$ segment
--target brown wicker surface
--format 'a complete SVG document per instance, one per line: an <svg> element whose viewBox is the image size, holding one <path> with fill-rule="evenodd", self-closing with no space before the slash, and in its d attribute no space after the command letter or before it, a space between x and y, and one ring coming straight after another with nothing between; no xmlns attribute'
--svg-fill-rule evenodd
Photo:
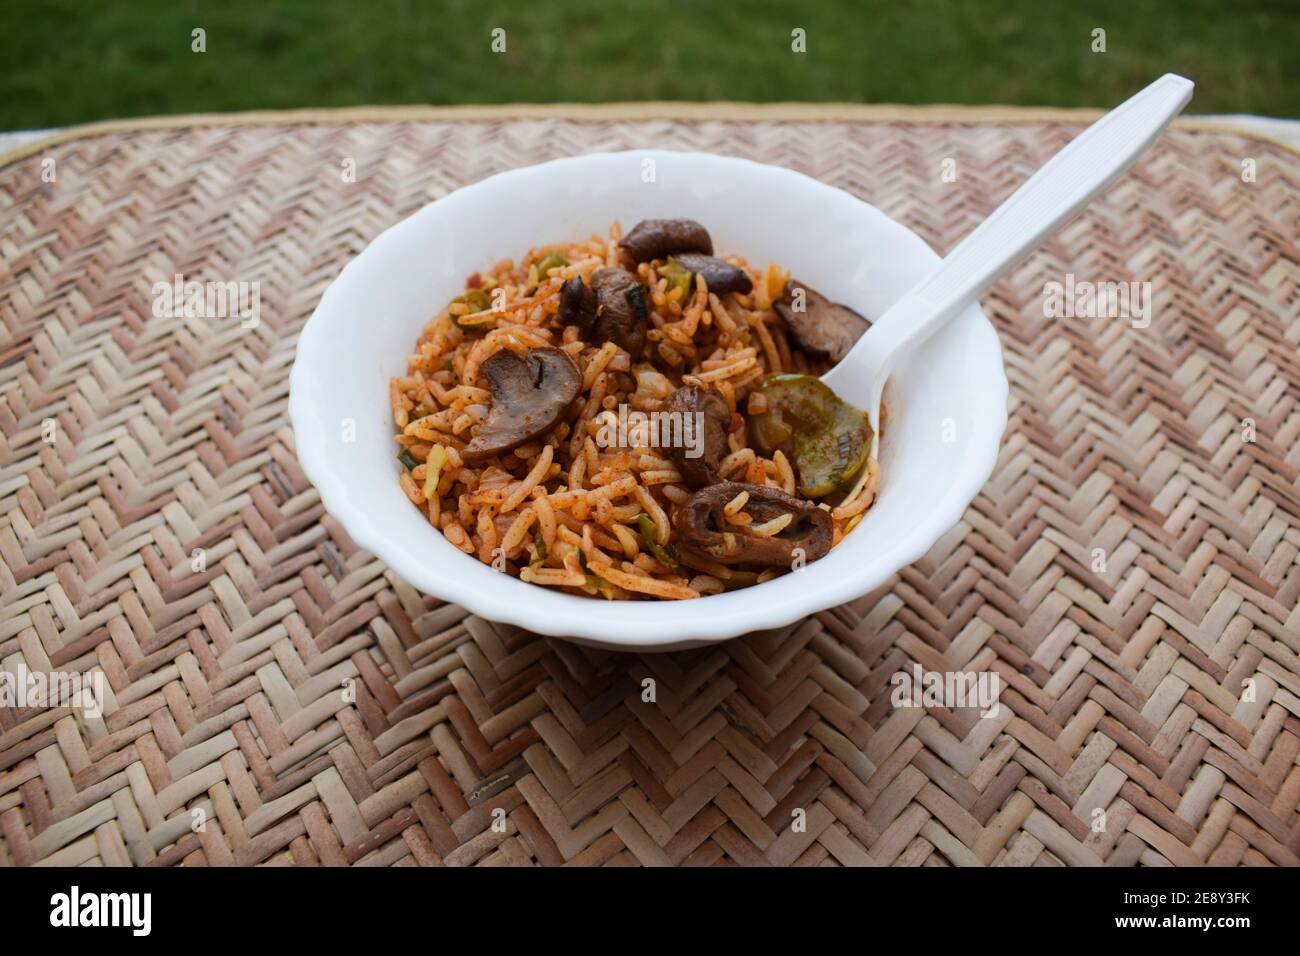
<svg viewBox="0 0 1300 956"><path fill-rule="evenodd" d="M348 540L298 470L284 410L295 336L329 281L381 229L447 191L501 169L582 151L651 145L732 153L797 168L875 203L945 251L1078 130L1077 124L1027 121L993 124L765 121L750 112L742 121L441 119L113 131L48 147L0 168L0 394L0 665L104 672L112 697L100 720L66 709L0 709L0 864L892 864L897 865L1296 864L1300 846L1300 355L1300 161L1281 147L1223 132L1175 130L1103 198L984 298L1003 340L1012 391L1011 421L996 473L957 528L882 591L787 630L675 655L612 655L508 630L416 593ZM1092 280L1153 280L1157 310L1148 330L1120 320L1044 319L1042 286L1068 272ZM174 275L261 281L262 325L152 317L151 285ZM914 661L930 669L995 671L1005 684L998 718L978 720L975 710L892 708L889 679ZM643 678L657 680L657 703L641 703ZM357 183L340 179L343 158L357 160ZM957 159L957 182L939 179L945 157ZM43 182L41 160L56 159L57 182ZM1242 158L1255 159L1258 180L1242 182ZM207 570L191 571L192 549L206 549ZM42 441L43 420L57 420L57 440ZM1242 441L1242 419L1254 419L1256 441Z"/></svg>

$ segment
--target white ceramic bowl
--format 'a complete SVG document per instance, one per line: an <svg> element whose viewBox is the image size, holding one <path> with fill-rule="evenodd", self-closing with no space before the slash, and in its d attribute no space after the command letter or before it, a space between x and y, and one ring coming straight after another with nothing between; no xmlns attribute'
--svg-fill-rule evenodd
<svg viewBox="0 0 1300 956"><path fill-rule="evenodd" d="M749 631L773 628L863 595L924 554L957 521L992 471L1006 421L1007 386L997 334L974 305L910 357L891 378L879 498L859 526L823 559L762 585L690 601L611 601L573 596L511 578L456 550L420 516L399 488L387 379L401 374L421 327L463 288L464 277L505 257L520 258L530 247L600 233L617 218L626 229L646 217L691 217L706 225L720 254L740 254L753 263L778 262L822 293L876 318L936 263L937 257L915 234L849 194L786 169L716 155L647 150L577 156L496 175L435 201L378 236L329 287L301 335L291 379L289 410L300 462L326 507L356 541L413 586L491 619L582 642L631 650L667 650L726 639Z"/></svg>

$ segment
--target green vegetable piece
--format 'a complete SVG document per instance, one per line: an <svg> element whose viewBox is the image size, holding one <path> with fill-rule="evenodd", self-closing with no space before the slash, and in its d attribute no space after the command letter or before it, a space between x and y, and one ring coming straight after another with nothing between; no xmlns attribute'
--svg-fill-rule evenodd
<svg viewBox="0 0 1300 956"><path fill-rule="evenodd" d="M483 289L478 289L470 289L453 301L462 303L469 306L471 313L486 311L491 305L490 295Z"/></svg>
<svg viewBox="0 0 1300 956"><path fill-rule="evenodd" d="M483 313L491 308L491 300L487 291L483 289L469 289L460 296L452 300L452 304L463 304L470 310L462 315L452 315L453 322L464 332L474 335L482 335L495 326L495 320L491 318L466 322L468 316L477 313Z"/></svg>
<svg viewBox="0 0 1300 956"><path fill-rule="evenodd" d="M675 569L680 565L675 550L671 545L659 545L658 540L658 531L657 526L648 514L643 513L637 516L638 528L650 552L661 564L670 569Z"/></svg>
<svg viewBox="0 0 1300 956"><path fill-rule="evenodd" d="M592 587L599 593L608 600L613 600L615 595L613 585L604 579L593 573L587 573L586 578L587 584Z"/></svg>
<svg viewBox="0 0 1300 956"><path fill-rule="evenodd" d="M809 498L821 497L850 486L864 467L871 445L872 432L867 414L842 400L826 385L815 377L803 375L777 375L768 379L757 391L767 402L766 412L749 416L750 435L757 450L768 458L779 449L791 457L798 474L800 493Z"/></svg>
<svg viewBox="0 0 1300 956"><path fill-rule="evenodd" d="M535 552L539 561L545 561L548 556L548 551L546 547L544 539L540 532L535 535L534 540Z"/></svg>
<svg viewBox="0 0 1300 956"><path fill-rule="evenodd" d="M586 583L608 600L612 600L614 596L614 587L612 583L600 577L590 570L584 548L578 548L579 564L586 577Z"/></svg>
<svg viewBox="0 0 1300 956"><path fill-rule="evenodd" d="M409 450L403 449L397 456L399 461L408 471L412 470L419 465L419 461L415 457L410 454Z"/></svg>
<svg viewBox="0 0 1300 956"><path fill-rule="evenodd" d="M537 267L539 280L545 280L548 276L551 270L565 266L569 264L567 259L562 255L558 253L550 253L540 260Z"/></svg>
<svg viewBox="0 0 1300 956"><path fill-rule="evenodd" d="M659 274L667 280L666 291L670 292L675 288L680 288L683 296L677 301L681 302L690 296L693 282L693 274L670 256L663 267L659 269Z"/></svg>

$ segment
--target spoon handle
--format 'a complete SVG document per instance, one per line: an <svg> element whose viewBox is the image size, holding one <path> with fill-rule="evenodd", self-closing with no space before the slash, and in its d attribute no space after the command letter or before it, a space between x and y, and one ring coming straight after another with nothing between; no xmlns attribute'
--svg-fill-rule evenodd
<svg viewBox="0 0 1300 956"><path fill-rule="evenodd" d="M855 367L874 377L880 387L897 357L924 339L985 291L996 279L1038 245L1045 236L1070 219L1129 166L1191 99L1193 82L1176 74L1166 74L1094 123L1059 152L951 251L935 270L885 313L859 341L866 362ZM852 354L840 365L847 367L854 363Z"/></svg>

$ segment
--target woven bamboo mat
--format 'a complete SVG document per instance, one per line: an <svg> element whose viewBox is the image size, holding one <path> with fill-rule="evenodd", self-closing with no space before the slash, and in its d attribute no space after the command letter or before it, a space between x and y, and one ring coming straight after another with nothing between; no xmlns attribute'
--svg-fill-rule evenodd
<svg viewBox="0 0 1300 956"><path fill-rule="evenodd" d="M418 118L107 131L42 148L1 168L0 381L0 662L5 670L103 673L108 695L102 717L65 707L0 707L0 864L482 864L1295 865L1300 848L1300 249L1300 159L1280 147L1220 131L1175 129L1116 186L984 298L1002 338L1012 390L1011 421L995 474L958 527L881 591L785 630L676 655L610 655L502 628L416 593L356 546L324 511L296 463L284 408L296 334L332 277L382 229L449 190L503 169L578 152L652 145L736 154L801 170L875 203L945 251L1077 131L1078 123L999 116L999 123L765 119L749 111L740 121L533 117ZM1081 280L1152 280L1155 300L1149 328L1116 319L1045 319L1042 290L1069 272ZM153 317L151 285L173 277L261 282L261 324ZM998 675L1003 687L998 710L893 707L891 676L912 666ZM656 680L657 701L641 701L644 679ZM956 181L941 180L944 159L956 159Z"/></svg>

